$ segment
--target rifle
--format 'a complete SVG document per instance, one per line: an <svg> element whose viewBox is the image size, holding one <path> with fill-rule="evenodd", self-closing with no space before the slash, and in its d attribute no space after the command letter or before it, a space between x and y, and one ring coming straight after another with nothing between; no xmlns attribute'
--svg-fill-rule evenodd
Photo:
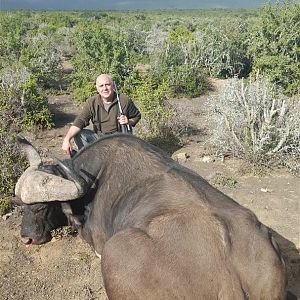
<svg viewBox="0 0 300 300"><path fill-rule="evenodd" d="M113 81L114 85L114 90L116 94L117 98L119 113L119 115L124 115L122 109L120 101L119 96L117 89L116 83L114 82ZM132 134L132 126L129 124L121 124L121 127L122 133L127 133Z"/></svg>

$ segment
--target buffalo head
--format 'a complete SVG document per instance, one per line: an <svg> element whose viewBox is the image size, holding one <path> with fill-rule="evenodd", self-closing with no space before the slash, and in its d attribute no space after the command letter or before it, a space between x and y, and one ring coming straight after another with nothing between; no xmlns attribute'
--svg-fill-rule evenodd
<svg viewBox="0 0 300 300"><path fill-rule="evenodd" d="M25 204L23 207L23 216L21 226L21 238L24 244L28 245L31 244L40 244L45 243L51 240L51 230L57 228L61 226L68 225L68 221L65 215L62 210L60 203L56 202L50 203L38 203L29 205Z"/></svg>
<svg viewBox="0 0 300 300"><path fill-rule="evenodd" d="M16 184L15 189L15 193L16 197L23 206L23 215L21 227L21 233L22 241L26 244L41 244L47 242L51 239L51 230L60 226L69 224L79 226L78 218L74 217L71 205L78 207L78 201L72 204L67 201L77 199L84 195L86 188L86 183L83 178L78 175L69 167L65 163L58 161L57 165L43 165L41 158L36 149L22 136L18 135L17 139L28 160L30 165L24 172ZM76 209L83 210L83 205Z"/></svg>

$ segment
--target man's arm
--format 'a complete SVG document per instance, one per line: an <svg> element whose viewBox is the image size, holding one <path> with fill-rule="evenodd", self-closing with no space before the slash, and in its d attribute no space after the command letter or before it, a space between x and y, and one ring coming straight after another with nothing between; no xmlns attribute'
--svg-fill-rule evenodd
<svg viewBox="0 0 300 300"><path fill-rule="evenodd" d="M84 106L82 111L81 112L75 119L72 126L69 129L63 141L62 148L65 154L71 155L70 154L72 149L71 142L70 144L72 138L79 133L82 129L83 128L89 125L89 122L91 118L91 107L95 98L96 97L93 97L88 99Z"/></svg>
<svg viewBox="0 0 300 300"><path fill-rule="evenodd" d="M129 99L128 108L128 124L132 125L130 126L135 126L139 121L141 118L141 114L137 107L135 105L133 101Z"/></svg>
<svg viewBox="0 0 300 300"><path fill-rule="evenodd" d="M64 153L70 155L70 154L72 150L71 139L82 130L79 127L72 125L69 129L65 137L64 138L62 146L62 151L63 149Z"/></svg>

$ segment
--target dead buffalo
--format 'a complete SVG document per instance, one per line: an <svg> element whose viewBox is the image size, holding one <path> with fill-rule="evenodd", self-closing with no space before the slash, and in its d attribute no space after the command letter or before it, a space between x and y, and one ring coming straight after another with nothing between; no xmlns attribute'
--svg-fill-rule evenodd
<svg viewBox="0 0 300 300"><path fill-rule="evenodd" d="M22 228L27 227L25 240L35 243L45 242L50 223L49 216L54 217L53 208L62 203L62 210L71 222L77 226L82 237L102 256L101 263L103 279L109 299L243 299L285 299L286 276L284 264L276 244L267 228L261 223L253 213L216 189L194 172L180 165L159 149L134 136L117 134L103 137L93 144L82 150L71 159L52 166L43 166L38 153L24 138L19 138L31 165L22 175L16 185L16 194L27 206L28 211L23 218ZM81 212L74 213L70 206L74 199L79 199L84 206Z"/></svg>

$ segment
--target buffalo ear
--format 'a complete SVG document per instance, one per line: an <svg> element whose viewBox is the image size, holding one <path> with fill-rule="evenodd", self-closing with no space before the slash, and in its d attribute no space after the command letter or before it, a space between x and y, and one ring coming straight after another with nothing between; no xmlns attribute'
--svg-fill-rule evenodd
<svg viewBox="0 0 300 300"><path fill-rule="evenodd" d="M30 166L34 166L37 167L43 164L40 156L37 150L36 149L23 135L19 134L17 136L17 142L19 143L21 150L25 155L30 165Z"/></svg>
<svg viewBox="0 0 300 300"><path fill-rule="evenodd" d="M79 217L73 214L73 211L70 204L67 202L62 202L61 205L63 213L66 215L67 219L68 219L69 225L78 229L78 228L82 227L82 222Z"/></svg>

